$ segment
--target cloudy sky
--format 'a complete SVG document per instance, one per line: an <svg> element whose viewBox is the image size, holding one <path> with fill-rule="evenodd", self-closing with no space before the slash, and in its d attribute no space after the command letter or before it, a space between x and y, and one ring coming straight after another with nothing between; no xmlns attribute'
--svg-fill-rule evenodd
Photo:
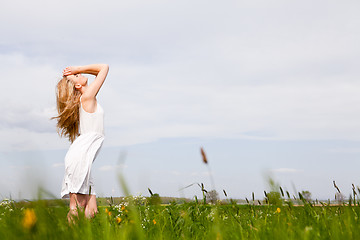
<svg viewBox="0 0 360 240"><path fill-rule="evenodd" d="M93 168L98 196L118 196L123 194L118 181L118 174L123 173L132 193L148 196L147 187L163 196L188 197L201 196L200 190L196 185L180 190L191 183L204 183L207 189L212 189L210 174L214 177L215 188L221 193L224 188L231 198L248 198L254 191L257 198L263 198L262 192L269 189L266 178L271 177L290 192L309 190L315 198L334 199L333 179L347 196L351 190L351 184L360 185L360 71L358 65L360 58L359 1L287 1L283 0L227 1L147 1L143 0L127 1L47 1L43 0L25 1L14 0L3 5L0 17L0 70L1 74L0 117L0 198L36 198L39 185L55 197L59 197L64 168L63 159L69 146L68 140L57 137L54 121L48 120L55 115L55 86L65 66L103 62L110 64L110 72L98 98L105 111L105 142ZM200 147L204 147L209 159L209 168L201 162Z"/></svg>

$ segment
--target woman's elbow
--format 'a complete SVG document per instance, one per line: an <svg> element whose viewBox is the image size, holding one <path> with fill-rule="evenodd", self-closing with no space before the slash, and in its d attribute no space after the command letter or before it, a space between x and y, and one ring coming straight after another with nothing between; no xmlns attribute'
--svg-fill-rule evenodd
<svg viewBox="0 0 360 240"><path fill-rule="evenodd" d="M107 64L99 64L100 66L100 70L107 70L108 72L109 68L109 65Z"/></svg>

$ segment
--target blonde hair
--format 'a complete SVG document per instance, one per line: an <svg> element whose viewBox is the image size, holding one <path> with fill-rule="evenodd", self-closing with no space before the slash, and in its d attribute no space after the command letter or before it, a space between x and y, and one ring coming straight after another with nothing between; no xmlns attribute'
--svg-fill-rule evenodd
<svg viewBox="0 0 360 240"><path fill-rule="evenodd" d="M79 136L79 115L80 99L81 93L76 89L74 84L71 80L64 76L58 83L56 87L56 97L58 116L51 118L53 119L57 119L57 131L60 136L64 136L68 138L71 143Z"/></svg>

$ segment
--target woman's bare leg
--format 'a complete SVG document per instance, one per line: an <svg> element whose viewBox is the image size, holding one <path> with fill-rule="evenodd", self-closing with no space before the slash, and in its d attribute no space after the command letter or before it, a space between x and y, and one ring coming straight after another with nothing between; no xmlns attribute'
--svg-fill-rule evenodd
<svg viewBox="0 0 360 240"><path fill-rule="evenodd" d="M86 195L87 197L87 203L85 207L85 216L88 218L92 218L98 212L97 207L96 199L96 195Z"/></svg>
<svg viewBox="0 0 360 240"><path fill-rule="evenodd" d="M67 214L68 220L69 222L73 222L73 216L77 216L78 214L78 209L85 209L85 208L87 204L87 195L74 193L70 193L70 203L69 205L70 209L68 215Z"/></svg>

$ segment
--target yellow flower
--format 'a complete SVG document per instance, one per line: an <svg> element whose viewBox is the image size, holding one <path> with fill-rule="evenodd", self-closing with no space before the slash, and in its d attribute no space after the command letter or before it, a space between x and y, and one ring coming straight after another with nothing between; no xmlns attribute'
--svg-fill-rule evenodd
<svg viewBox="0 0 360 240"><path fill-rule="evenodd" d="M122 211L125 210L125 206L121 206L121 209Z"/></svg>
<svg viewBox="0 0 360 240"><path fill-rule="evenodd" d="M153 219L153 223L155 226L156 222L155 219Z"/></svg>
<svg viewBox="0 0 360 240"><path fill-rule="evenodd" d="M35 224L37 220L35 213L33 209L25 209L25 212L23 222L23 227L29 229L31 229Z"/></svg>
<svg viewBox="0 0 360 240"><path fill-rule="evenodd" d="M116 220L117 222L118 223L119 223L123 220L119 217L118 216Z"/></svg>
<svg viewBox="0 0 360 240"><path fill-rule="evenodd" d="M108 215L111 216L111 211L108 211Z"/></svg>
<svg viewBox="0 0 360 240"><path fill-rule="evenodd" d="M108 213L108 209L106 207L105 212Z"/></svg>
<svg viewBox="0 0 360 240"><path fill-rule="evenodd" d="M280 207L279 209L278 207L276 210L277 213L280 213L281 211Z"/></svg>

